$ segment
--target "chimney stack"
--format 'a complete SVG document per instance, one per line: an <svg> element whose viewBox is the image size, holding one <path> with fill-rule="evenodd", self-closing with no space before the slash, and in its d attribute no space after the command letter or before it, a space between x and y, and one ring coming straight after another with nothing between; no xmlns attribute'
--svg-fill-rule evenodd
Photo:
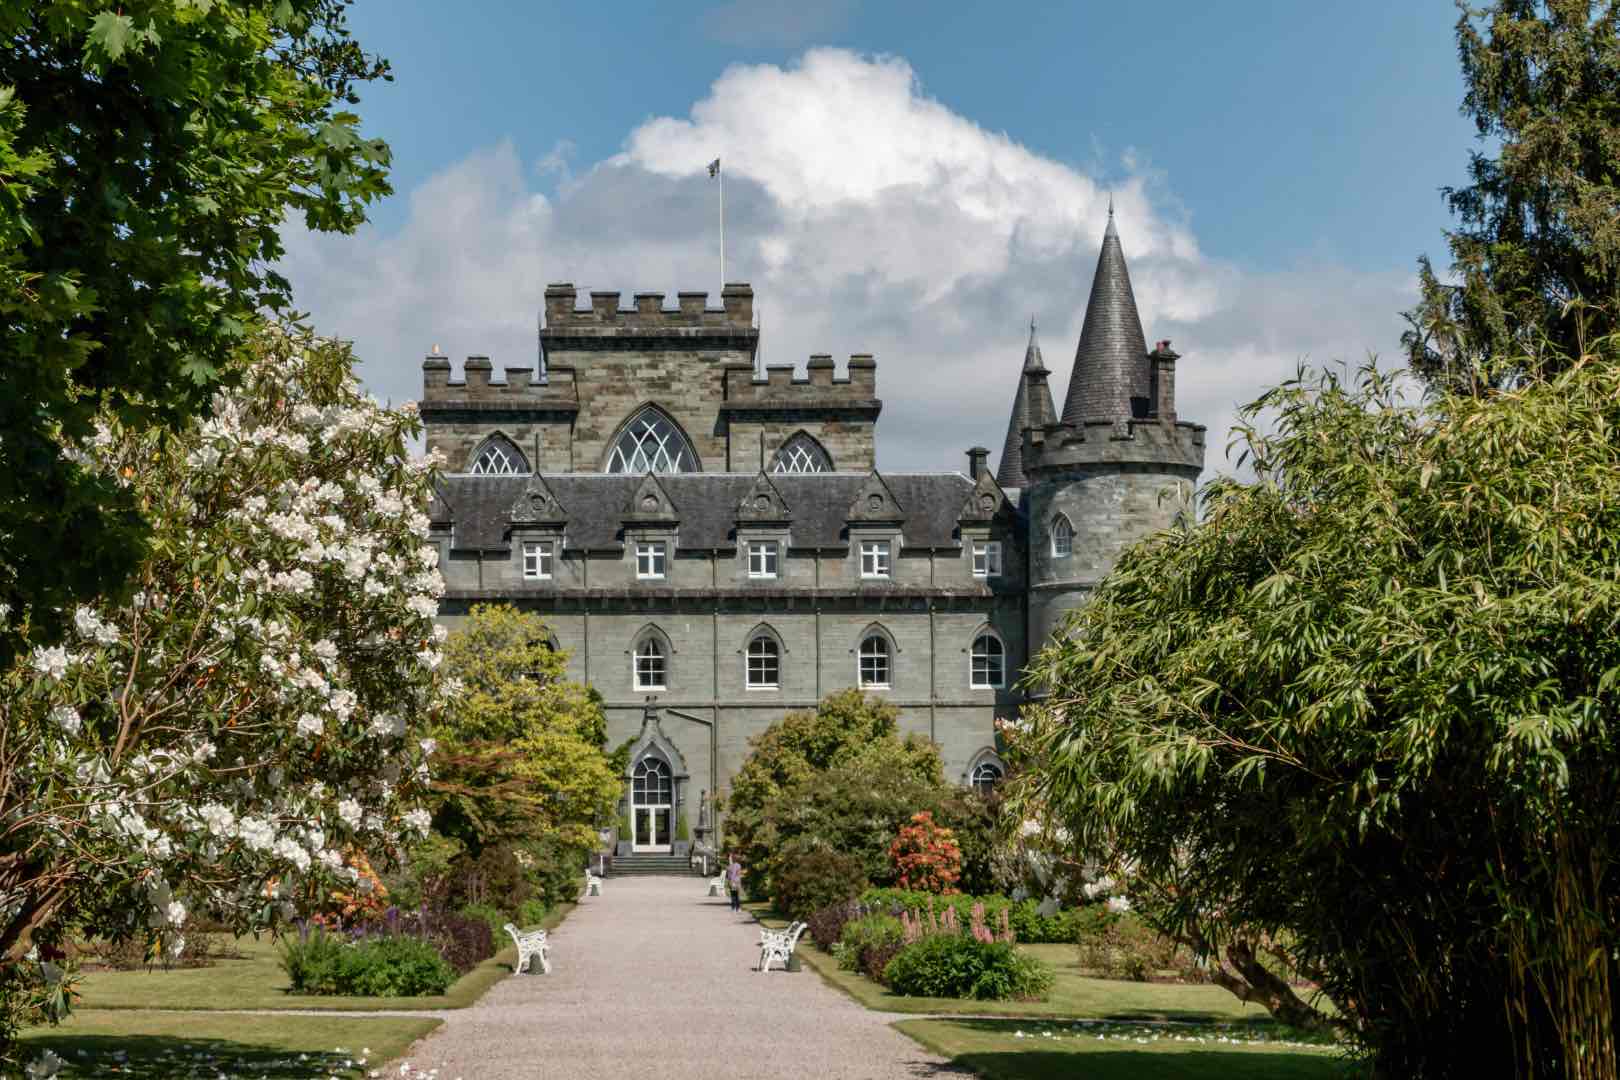
<svg viewBox="0 0 1620 1080"><path fill-rule="evenodd" d="M988 471L987 465L989 450L981 446L974 446L966 451L969 463L969 477L976 485Z"/></svg>

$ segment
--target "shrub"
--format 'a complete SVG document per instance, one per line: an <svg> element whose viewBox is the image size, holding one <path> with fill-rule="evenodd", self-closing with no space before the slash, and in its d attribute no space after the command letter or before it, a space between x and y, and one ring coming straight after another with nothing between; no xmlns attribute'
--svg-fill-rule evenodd
<svg viewBox="0 0 1620 1080"><path fill-rule="evenodd" d="M485 903L465 905L458 913L462 918L477 920L486 924L492 936L503 934L505 924L513 921L504 911L492 905Z"/></svg>
<svg viewBox="0 0 1620 1080"><path fill-rule="evenodd" d="M528 929L539 926L545 919L551 910L549 906L537 899L529 899L519 905L516 916L512 921L521 928ZM504 934L504 926L501 932Z"/></svg>
<svg viewBox="0 0 1620 1080"><path fill-rule="evenodd" d="M496 939L489 923L482 917L423 908L413 912L404 912L392 907L379 919L355 928L350 933L351 938L358 941L397 936L412 937L429 943L458 974L464 974L495 953L494 943Z"/></svg>
<svg viewBox="0 0 1620 1080"><path fill-rule="evenodd" d="M869 885L858 859L840 852L823 849L808 849L791 844L782 854L779 868L773 876L773 903L779 912L793 919L805 919L816 910L857 897Z"/></svg>
<svg viewBox="0 0 1620 1080"><path fill-rule="evenodd" d="M1202 982L1208 978L1192 952L1153 931L1133 914L1115 915L1095 905L1100 913L1090 919L1087 931L1079 940L1079 960L1081 967L1091 969L1101 977L1146 982L1168 971L1183 981Z"/></svg>
<svg viewBox="0 0 1620 1080"><path fill-rule="evenodd" d="M961 850L952 831L935 823L931 811L920 811L912 816L909 823L901 828L889 848L889 858L901 887L936 894L951 894L957 892L956 884L960 876L962 859Z"/></svg>
<svg viewBox="0 0 1620 1080"><path fill-rule="evenodd" d="M814 912L806 918L808 935L822 949L830 949L841 940L846 925L863 914L863 907L858 901L846 900L822 908Z"/></svg>
<svg viewBox="0 0 1620 1080"><path fill-rule="evenodd" d="M1035 958L1020 954L1009 943L980 941L971 936L943 934L923 938L902 948L885 968L885 983L901 995L984 1000L1038 1000L1050 993L1052 972Z"/></svg>
<svg viewBox="0 0 1620 1080"><path fill-rule="evenodd" d="M456 971L429 941L403 935L377 937L350 943L316 926L296 939L287 939L282 946L282 964L296 992L324 995L406 997L443 993L456 979Z"/></svg>
<svg viewBox="0 0 1620 1080"><path fill-rule="evenodd" d="M964 925L970 923L972 906L976 903L984 904L986 922L993 927L998 925L1003 911L1007 914L1010 926L1018 941L1031 944L1071 944L1079 941L1084 933L1101 930L1099 919L1107 915L1100 905L1065 909L1048 916L1040 915L1038 903L1032 899L1014 901L1000 894L973 896L942 896L914 890L874 888L863 893L859 899L866 907L896 914L902 910L919 915L927 911L931 903L940 914L948 906L955 909L957 921Z"/></svg>
<svg viewBox="0 0 1620 1080"><path fill-rule="evenodd" d="M845 924L840 941L843 947L839 957L839 966L846 970L866 970L866 957L872 950L887 948L887 955L892 956L904 942L904 929L899 920L889 915L879 913L866 915Z"/></svg>

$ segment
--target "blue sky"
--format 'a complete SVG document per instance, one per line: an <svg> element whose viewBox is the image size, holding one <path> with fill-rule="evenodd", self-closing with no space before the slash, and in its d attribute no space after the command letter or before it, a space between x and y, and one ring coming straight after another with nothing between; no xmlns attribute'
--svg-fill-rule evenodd
<svg viewBox="0 0 1620 1080"><path fill-rule="evenodd" d="M358 39L394 62L396 83L366 90L363 127L393 145L395 194L357 241L292 236L288 269L321 329L355 338L373 386L392 397L414 396L420 355L430 343L524 362L544 281L571 277L584 289L713 288L712 192L701 166L716 152L728 161L728 276L756 282L772 362L801 362L810 351L876 351L885 409L879 463L889 468L957 468L968 438L998 448L1029 314L1039 317L1046 360L1062 392L1101 231L1101 199L1113 191L1149 338L1174 335L1183 354L1183 398L1211 428L1211 466L1217 465L1234 406L1305 361L1360 361L1369 350L1392 356L1418 253L1444 260L1442 185L1462 182L1473 129L1461 116L1451 3L1372 0L1353 6L1273 2L1126 4L787 3L776 0L602 6L359 0L350 16Z"/></svg>

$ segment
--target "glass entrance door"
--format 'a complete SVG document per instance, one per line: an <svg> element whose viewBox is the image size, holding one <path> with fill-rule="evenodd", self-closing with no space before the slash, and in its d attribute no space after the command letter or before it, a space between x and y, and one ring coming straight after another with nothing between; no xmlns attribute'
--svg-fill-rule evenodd
<svg viewBox="0 0 1620 1080"><path fill-rule="evenodd" d="M673 793L672 775L667 764L659 758L645 757L637 763L633 776L632 789L633 851L670 851L672 843Z"/></svg>

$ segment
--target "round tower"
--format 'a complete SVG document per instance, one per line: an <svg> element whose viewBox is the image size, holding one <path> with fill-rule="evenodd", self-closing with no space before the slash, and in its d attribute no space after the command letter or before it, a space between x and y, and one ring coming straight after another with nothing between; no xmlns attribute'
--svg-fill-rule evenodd
<svg viewBox="0 0 1620 1080"><path fill-rule="evenodd" d="M1195 484L1204 462L1204 427L1177 419L1174 400L1175 354L1167 340L1148 351L1111 208L1060 420L1026 427L1020 454L1025 483L1021 500L1029 531L1029 639L1032 649L1042 647L1061 624L1065 615L1086 599L1127 547L1193 513Z"/></svg>

